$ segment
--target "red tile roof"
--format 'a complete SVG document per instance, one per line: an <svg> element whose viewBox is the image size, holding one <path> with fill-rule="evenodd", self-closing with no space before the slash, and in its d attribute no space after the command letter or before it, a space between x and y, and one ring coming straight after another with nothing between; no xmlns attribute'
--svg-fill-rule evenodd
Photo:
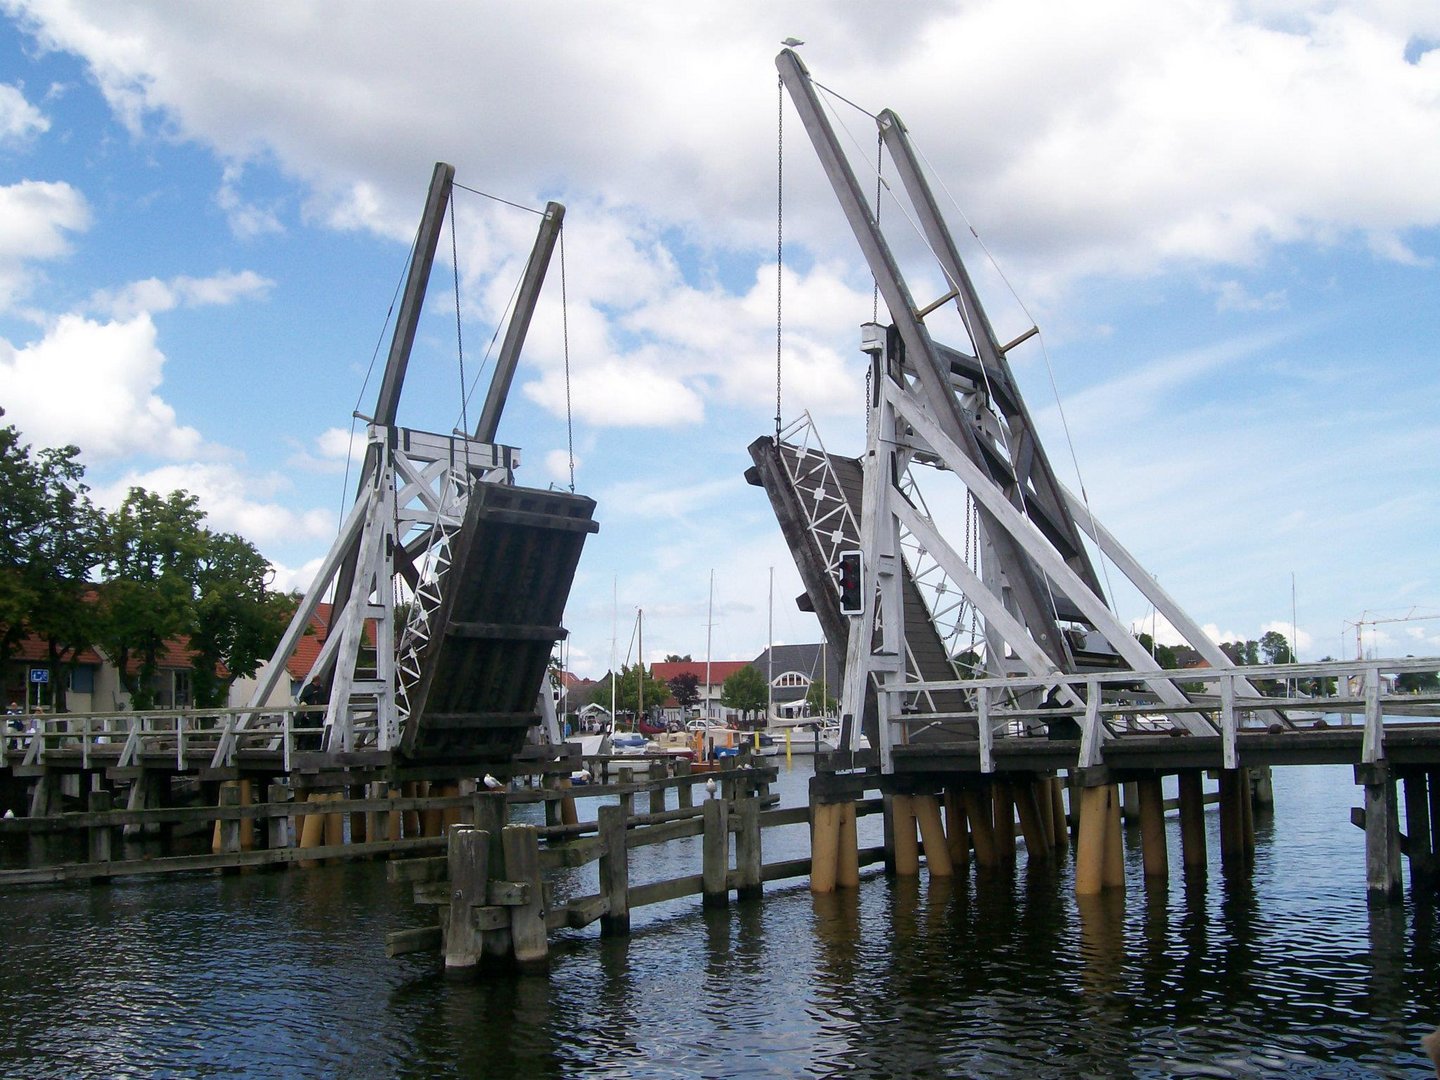
<svg viewBox="0 0 1440 1080"><path fill-rule="evenodd" d="M682 674L694 674L700 686L705 686L706 666L704 660L683 662L660 662L650 665L651 676L666 682ZM750 661L711 661L710 666L710 675L713 685L721 685L729 676L742 669L751 665Z"/></svg>

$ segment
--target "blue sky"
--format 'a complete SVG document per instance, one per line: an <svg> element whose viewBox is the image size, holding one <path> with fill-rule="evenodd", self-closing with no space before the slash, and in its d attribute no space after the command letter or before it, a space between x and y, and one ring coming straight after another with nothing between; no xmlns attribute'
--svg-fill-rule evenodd
<svg viewBox="0 0 1440 1080"><path fill-rule="evenodd" d="M774 428L776 53L791 34L818 80L871 110L895 108L930 162L1003 341L1037 322L1044 334L1011 357L1057 469L1073 483L1069 438L1094 510L1198 621L1228 640L1290 623L1293 574L1302 658L1353 652L1355 620L1439 613L1440 431L1440 10L1432 3L1096 3L709 4L200 5L0 0L0 405L35 444L79 443L98 497L113 503L131 483L198 493L213 525L247 534L275 564L281 585L303 585L327 548L343 505L351 410L372 405L378 372L365 382L436 159L455 163L458 182L532 208L563 201L577 489L598 499L602 532L588 543L568 614L575 670L599 675L645 608L647 658L706 650L707 584L715 571L713 656L748 659L765 645L771 566L776 640L815 640L816 626L792 604L801 586L762 493L745 485L746 444ZM810 410L830 448L854 451L864 431L857 325L870 317L870 282L794 114L786 105L784 417ZM466 375L475 376L538 225L534 215L460 191L455 203ZM500 433L525 453L522 483L568 483L559 264L553 267ZM446 432L462 418L448 235L402 400L401 423ZM1383 653L1440 654L1440 620L1376 625L1365 642ZM881 202L917 296L935 287L896 206ZM861 157L874 152L874 126L842 104L836 114ZM1149 606L1120 589L1113 600L1124 621L1149 625ZM1016 300L974 244L970 223L1004 271Z"/></svg>

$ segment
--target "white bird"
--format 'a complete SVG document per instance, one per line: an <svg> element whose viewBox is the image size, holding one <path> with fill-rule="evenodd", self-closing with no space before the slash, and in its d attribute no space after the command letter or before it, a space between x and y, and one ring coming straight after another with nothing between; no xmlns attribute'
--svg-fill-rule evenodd
<svg viewBox="0 0 1440 1080"><path fill-rule="evenodd" d="M705 789L711 798L715 797L718 789L718 785L713 777L706 780Z"/></svg>
<svg viewBox="0 0 1440 1080"><path fill-rule="evenodd" d="M14 810L7 809L2 817L6 820L11 820L15 818Z"/></svg>
<svg viewBox="0 0 1440 1080"><path fill-rule="evenodd" d="M483 783L487 789L494 790L501 788L503 786L500 781L496 779L493 775L486 773L483 778Z"/></svg>

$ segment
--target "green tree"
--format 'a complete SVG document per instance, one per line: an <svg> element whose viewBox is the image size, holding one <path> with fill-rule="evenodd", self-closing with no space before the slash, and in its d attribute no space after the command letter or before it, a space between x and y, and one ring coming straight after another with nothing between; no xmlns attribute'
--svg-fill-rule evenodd
<svg viewBox="0 0 1440 1080"><path fill-rule="evenodd" d="M76 447L69 447L42 450L34 462L37 491L44 508L44 517L26 538L24 575L28 578L31 604L27 628L46 643L53 709L66 712L67 672L73 670L79 652L96 641L98 618L90 574L101 558L102 515L90 501Z"/></svg>
<svg viewBox="0 0 1440 1080"><path fill-rule="evenodd" d="M35 604L29 558L32 535L45 518L43 488L35 461L15 425L4 425L0 430L0 665L5 667L28 632L28 621Z"/></svg>
<svg viewBox="0 0 1440 1080"><path fill-rule="evenodd" d="M160 651L166 641L189 633L194 626L196 609L195 584L207 546L197 497L178 490L164 497L137 487L131 488L122 505L105 517L101 543L104 584L100 592L100 641L119 672L135 708L152 708ZM137 672L129 672L131 659L139 660Z"/></svg>
<svg viewBox="0 0 1440 1080"><path fill-rule="evenodd" d="M1263 634L1258 644L1259 653L1263 663L1270 665L1290 664L1295 661L1288 641L1283 634L1275 630L1270 630Z"/></svg>
<svg viewBox="0 0 1440 1080"><path fill-rule="evenodd" d="M1254 640L1222 642L1220 648L1235 665L1256 665L1260 663L1258 648L1258 643Z"/></svg>
<svg viewBox="0 0 1440 1080"><path fill-rule="evenodd" d="M1149 634L1142 632L1135 635L1137 640L1147 652L1151 654L1162 669L1171 670L1178 668L1178 663L1174 649L1170 646L1156 643Z"/></svg>
<svg viewBox="0 0 1440 1080"><path fill-rule="evenodd" d="M1410 693L1434 692L1440 689L1440 673L1432 672L1404 672L1397 675L1395 682L1397 692Z"/></svg>
<svg viewBox="0 0 1440 1080"><path fill-rule="evenodd" d="M747 665L728 677L723 683L720 700L725 707L737 710L746 717L765 710L769 700L768 688L764 675L752 665Z"/></svg>
<svg viewBox="0 0 1440 1080"><path fill-rule="evenodd" d="M693 662L692 658L690 654L686 654L682 656L677 654L667 654L664 659L664 663Z"/></svg>
<svg viewBox="0 0 1440 1080"><path fill-rule="evenodd" d="M831 688L826 686L820 679L811 682L806 695L810 716L833 715L838 709L838 702L830 693Z"/></svg>
<svg viewBox="0 0 1440 1080"><path fill-rule="evenodd" d="M599 702L608 709L611 698L611 682L615 680L615 711L637 714L641 706L640 695L643 674L643 702L646 712L661 705L670 695L670 688L665 681L653 677L640 664L632 665L622 665L618 680L610 673L597 685L592 700Z"/></svg>
<svg viewBox="0 0 1440 1080"><path fill-rule="evenodd" d="M204 549L196 565L194 614L190 637L195 704L203 708L223 705L236 678L253 676L263 662L268 659L282 635L299 599L268 590L273 568L250 542L235 534L203 532Z"/></svg>

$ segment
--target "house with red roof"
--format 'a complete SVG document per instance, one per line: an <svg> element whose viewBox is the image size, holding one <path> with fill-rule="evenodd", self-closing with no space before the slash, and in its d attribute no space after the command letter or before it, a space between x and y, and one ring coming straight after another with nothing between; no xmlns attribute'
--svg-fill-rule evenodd
<svg viewBox="0 0 1440 1080"><path fill-rule="evenodd" d="M692 707L691 716L682 717L673 696L663 704L665 720L687 720L696 715L719 722L729 722L738 719L738 714L721 706L720 697L724 681L736 672L751 665L749 661L712 661L708 664L703 661L656 662L650 665L651 676L667 683L678 675L689 674L696 676L700 700L697 706Z"/></svg>

